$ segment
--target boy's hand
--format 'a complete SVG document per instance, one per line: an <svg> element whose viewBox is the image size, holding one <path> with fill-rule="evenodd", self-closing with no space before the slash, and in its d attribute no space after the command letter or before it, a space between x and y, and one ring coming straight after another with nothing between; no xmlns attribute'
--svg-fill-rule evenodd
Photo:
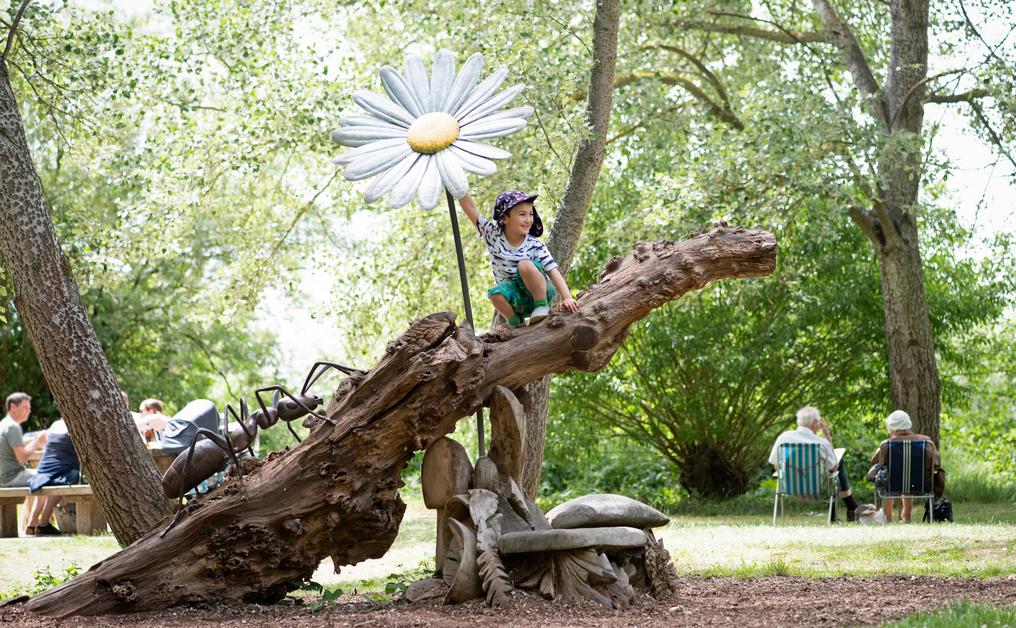
<svg viewBox="0 0 1016 628"><path fill-rule="evenodd" d="M564 308L573 313L578 312L579 308L578 304L576 300L572 298L567 299L563 300L562 304Z"/></svg>

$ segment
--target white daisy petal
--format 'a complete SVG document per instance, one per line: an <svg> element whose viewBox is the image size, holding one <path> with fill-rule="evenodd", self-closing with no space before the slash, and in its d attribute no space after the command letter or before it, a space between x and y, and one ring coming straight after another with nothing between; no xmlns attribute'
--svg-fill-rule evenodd
<svg viewBox="0 0 1016 628"><path fill-rule="evenodd" d="M380 198L391 189L422 156L417 153L413 152L395 166L374 180L364 193L365 201L369 204L374 202Z"/></svg>
<svg viewBox="0 0 1016 628"><path fill-rule="evenodd" d="M508 75L508 68L500 68L474 88L466 100L452 115L460 120L494 93Z"/></svg>
<svg viewBox="0 0 1016 628"><path fill-rule="evenodd" d="M447 97L440 110L453 114L465 102L482 71L484 62L483 55L475 52L462 66L451 87Z"/></svg>
<svg viewBox="0 0 1016 628"><path fill-rule="evenodd" d="M441 151L435 155L439 172L445 189L451 193L454 198L458 199L463 197L468 191L468 181L464 170L458 158L449 151Z"/></svg>
<svg viewBox="0 0 1016 628"><path fill-rule="evenodd" d="M400 106L387 99L366 90L357 90L352 97L359 106L369 113L398 126L408 127L415 119L410 113Z"/></svg>
<svg viewBox="0 0 1016 628"><path fill-rule="evenodd" d="M532 106L526 105L492 113L484 117L484 121L497 120L497 119L514 118L528 119L534 113L534 109Z"/></svg>
<svg viewBox="0 0 1016 628"><path fill-rule="evenodd" d="M339 120L339 127L364 126L377 126L397 128L401 129L405 127L399 125L393 124L384 120L371 115L366 115L358 114L344 117Z"/></svg>
<svg viewBox="0 0 1016 628"><path fill-rule="evenodd" d="M512 153L502 149L486 144L479 143L458 139L451 145L453 146L476 155L490 159L503 159L511 157Z"/></svg>
<svg viewBox="0 0 1016 628"><path fill-rule="evenodd" d="M455 78L455 65L453 52L443 48L436 54L432 69L432 74L430 83L432 104L432 111L442 111L442 105L446 100Z"/></svg>
<svg viewBox="0 0 1016 628"><path fill-rule="evenodd" d="M419 203L421 208L426 209L433 209L438 203L444 190L442 180L437 165L437 160L432 157L427 160L428 164L421 183L419 193Z"/></svg>
<svg viewBox="0 0 1016 628"><path fill-rule="evenodd" d="M464 170L482 176L488 176L494 174L497 170L497 165L492 161L487 159L457 148L454 145L448 148L459 160Z"/></svg>
<svg viewBox="0 0 1016 628"><path fill-rule="evenodd" d="M357 159L343 170L343 176L346 180L353 181L369 178L387 170L401 161L413 151L406 143L401 146L397 146L368 154Z"/></svg>
<svg viewBox="0 0 1016 628"><path fill-rule="evenodd" d="M402 138L392 138L368 143L353 149L331 160L336 164L351 163L358 158L378 151L390 149L399 145L408 146L406 140Z"/></svg>
<svg viewBox="0 0 1016 628"><path fill-rule="evenodd" d="M407 136L406 129L402 128L371 127L363 126L356 126L354 127L343 127L332 132L331 139L335 142L347 146L361 146L378 140L400 138L405 140Z"/></svg>
<svg viewBox="0 0 1016 628"><path fill-rule="evenodd" d="M467 115L459 118L460 127L467 127L470 123L481 119L485 116L494 112L511 102L520 93L525 89L525 85L517 85L505 90L481 103Z"/></svg>
<svg viewBox="0 0 1016 628"><path fill-rule="evenodd" d="M406 78L417 100L424 112L429 112L433 111L430 93L430 82L422 60L419 56L412 55L407 58L404 69Z"/></svg>
<svg viewBox="0 0 1016 628"><path fill-rule="evenodd" d="M428 155L421 155L420 159L416 161L405 175L395 184L389 197L389 202L391 206L395 208L403 206L412 199L420 185L429 163L432 157Z"/></svg>
<svg viewBox="0 0 1016 628"><path fill-rule="evenodd" d="M500 137L511 134L525 127L527 123L525 119L511 118L513 119L497 120L490 122L482 121L473 123L468 130L464 128L459 137L464 140L476 140Z"/></svg>
<svg viewBox="0 0 1016 628"><path fill-rule="evenodd" d="M391 100L404 108L415 117L417 117L426 113L422 108L405 79L398 71L389 66L384 66L380 72L380 77L383 87Z"/></svg>

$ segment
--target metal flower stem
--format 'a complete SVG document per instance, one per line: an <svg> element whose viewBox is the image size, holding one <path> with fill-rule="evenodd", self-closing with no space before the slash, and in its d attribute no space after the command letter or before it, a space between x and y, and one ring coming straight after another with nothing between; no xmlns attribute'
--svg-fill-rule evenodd
<svg viewBox="0 0 1016 628"><path fill-rule="evenodd" d="M476 334L476 329L473 319L469 291L459 227L455 205L455 200L450 192L446 191L446 195L454 239L461 287L463 297L466 319ZM478 453L481 457L485 455L483 412L482 407L477 410L476 416L477 422Z"/></svg>

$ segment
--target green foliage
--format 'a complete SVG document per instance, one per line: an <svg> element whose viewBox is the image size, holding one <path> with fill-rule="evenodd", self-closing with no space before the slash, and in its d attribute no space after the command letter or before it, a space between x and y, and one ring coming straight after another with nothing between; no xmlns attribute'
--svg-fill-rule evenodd
<svg viewBox="0 0 1016 628"><path fill-rule="evenodd" d="M940 609L917 613L899 621L885 624L886 628L953 628L957 626L977 626L983 628L999 628L1011 626L1016 624L1016 610L971 602L963 600Z"/></svg>
<svg viewBox="0 0 1016 628"><path fill-rule="evenodd" d="M76 577L81 574L82 570L79 564L73 562L61 572L57 574L53 575L47 567L34 573L34 583L30 595L34 595L63 583Z"/></svg>
<svg viewBox="0 0 1016 628"><path fill-rule="evenodd" d="M266 291L291 292L297 250L303 252L320 232L316 222L303 229L303 219L325 200L335 172L324 160L329 121L344 75L323 61L340 45L331 37L310 48L296 32L315 28L295 6L282 1L251 4L242 2L168 3L138 17L73 5L30 4L22 23L25 31L10 59L12 84L19 99L31 149L52 209L58 237L80 286L83 300L114 370L134 400L155 395L177 408L195 397L237 396L279 376L273 337L257 329L257 307ZM36 396L41 416L56 414L16 317L9 317L6 350L0 357L2 378Z"/></svg>
<svg viewBox="0 0 1016 628"><path fill-rule="evenodd" d="M947 469L946 488L946 496L953 500L958 518L964 504L974 503L993 504L1016 504L1016 480L1011 471L1011 467L997 467L990 456L984 454L993 451L987 444L974 445L953 436L944 441L942 452L943 466Z"/></svg>
<svg viewBox="0 0 1016 628"><path fill-rule="evenodd" d="M307 609L311 612L316 612L326 608L334 606L337 601L343 594L343 590L338 587L326 587L314 581L306 581L298 590L308 592L319 595L314 601L307 605Z"/></svg>
<svg viewBox="0 0 1016 628"><path fill-rule="evenodd" d="M547 444L554 452L548 454L542 473L538 503L545 511L562 502L590 493L619 493L648 504L664 512L673 512L687 499L687 493L680 485L672 465L655 451L629 439L616 437L607 439L599 439L594 443L572 449L570 459L558 454L560 442L575 444L575 440L565 439ZM585 422L576 422L572 427L583 431L584 435L601 436L599 431L590 430ZM558 435L564 427L555 424L552 434Z"/></svg>
<svg viewBox="0 0 1016 628"><path fill-rule="evenodd" d="M400 572L392 573L387 576L384 588L384 594L389 596L389 600L396 599L404 594L407 589L413 582L432 577L435 571L435 564L433 559L427 559L419 562L415 568L410 569Z"/></svg>
<svg viewBox="0 0 1016 628"><path fill-rule="evenodd" d="M8 599L24 595L29 596L34 596L74 578L81 574L82 570L78 562L72 562L55 575L48 566L34 571L32 584L25 586L18 586L0 593L0 600Z"/></svg>
<svg viewBox="0 0 1016 628"><path fill-rule="evenodd" d="M758 479L757 470L767 457L775 434L792 423L794 410L813 399L829 417L855 416L884 401L885 367L881 352L880 308L875 271L859 233L845 225L832 229L821 219L801 209L794 224L776 235L781 245L779 266L773 277L756 281L723 282L670 304L633 327L630 336L608 367L595 374L567 374L555 390L553 432L563 417L587 416L606 435L615 430L652 447L674 465L684 487L698 496L730 496L744 492Z"/></svg>
<svg viewBox="0 0 1016 628"><path fill-rule="evenodd" d="M372 603L383 605L399 600L411 584L416 581L433 577L435 570L435 560L431 557L419 561L416 567L411 568L389 574L383 578L364 580L357 583L355 587L355 592L363 593ZM426 539L428 546L433 542L433 529L430 525Z"/></svg>
<svg viewBox="0 0 1016 628"><path fill-rule="evenodd" d="M11 61L11 78L60 239L108 358L132 400L160 396L173 410L194 397L231 398L302 373L284 373L287 354L264 329L277 307L309 308L303 296L327 288L335 297L313 313L335 322L344 353L367 365L412 318L438 310L462 310L447 212L366 207L355 185L336 177L328 134L358 88L378 89L377 68L415 51L429 60L441 46L464 56L477 49L529 87L518 102L537 108L530 130L497 142L517 155L492 177L474 181L473 195L484 212L502 188L540 191L539 210L552 228L576 146L583 137L583 96L590 67L591 3L577 0L461 4L425 0L362 3L221 0L159 3L149 14L100 11L78 4L30 3ZM558 378L551 401L544 495L555 499L593 489L626 492L668 510L687 506L686 492L730 494L763 479L765 449L799 404L816 402L833 421L837 443L865 453L878 441L888 404L877 271L870 247L844 215L845 206L871 204L864 184L877 162L922 148L926 155L921 206L915 208L943 383L943 437L1007 470L1015 465L1014 327L1001 314L1013 298L1012 243L993 242L983 260L971 253L971 236L957 226L944 190L952 166L926 137L887 138L869 119L834 46L783 46L688 28L681 22L709 11L745 13L754 8L740 1L674 3L652 0L623 4L618 75L631 79L615 91L606 161L569 279L574 292L595 280L605 262L639 240L683 237L718 220L770 229L780 237L779 270L771 279L720 284L665 308L634 329L631 340L605 372ZM37 417L57 416L0 269L0 380L34 395ZM864 47L876 76L885 76L889 12L884 3L865 0L837 5ZM930 91L961 91L974 79L997 95L1011 94L1014 66L989 57L968 72L928 82ZM491 320L484 293L491 279L484 247L463 224L469 281L479 331ZM932 40L942 55L956 54L973 35L954 7L934 7ZM765 4L771 20L790 30L814 31L819 23L808 6L782 0ZM693 488L689 459L726 459L735 487ZM1006 142L1012 140L1013 99L987 99L985 113ZM739 131L685 87L662 78L684 75L744 124ZM296 442L281 424L261 434L265 452ZM1009 20L1011 6L969 0L996 20ZM711 75L672 49L695 51ZM468 448L474 435L468 419L459 426ZM983 135L986 127L971 110L972 125Z"/></svg>

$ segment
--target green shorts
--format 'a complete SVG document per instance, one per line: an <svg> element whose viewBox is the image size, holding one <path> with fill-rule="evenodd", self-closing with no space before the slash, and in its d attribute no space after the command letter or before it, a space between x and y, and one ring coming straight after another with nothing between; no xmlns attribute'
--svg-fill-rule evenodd
<svg viewBox="0 0 1016 628"><path fill-rule="evenodd" d="M488 300L497 294L502 294L511 305L515 313L521 318L529 316L535 308L534 299L526 287L520 274L517 272L512 278L499 283L488 290ZM548 305L557 293L548 279L547 274L540 263L534 260L533 264L540 270L547 285L547 298Z"/></svg>

